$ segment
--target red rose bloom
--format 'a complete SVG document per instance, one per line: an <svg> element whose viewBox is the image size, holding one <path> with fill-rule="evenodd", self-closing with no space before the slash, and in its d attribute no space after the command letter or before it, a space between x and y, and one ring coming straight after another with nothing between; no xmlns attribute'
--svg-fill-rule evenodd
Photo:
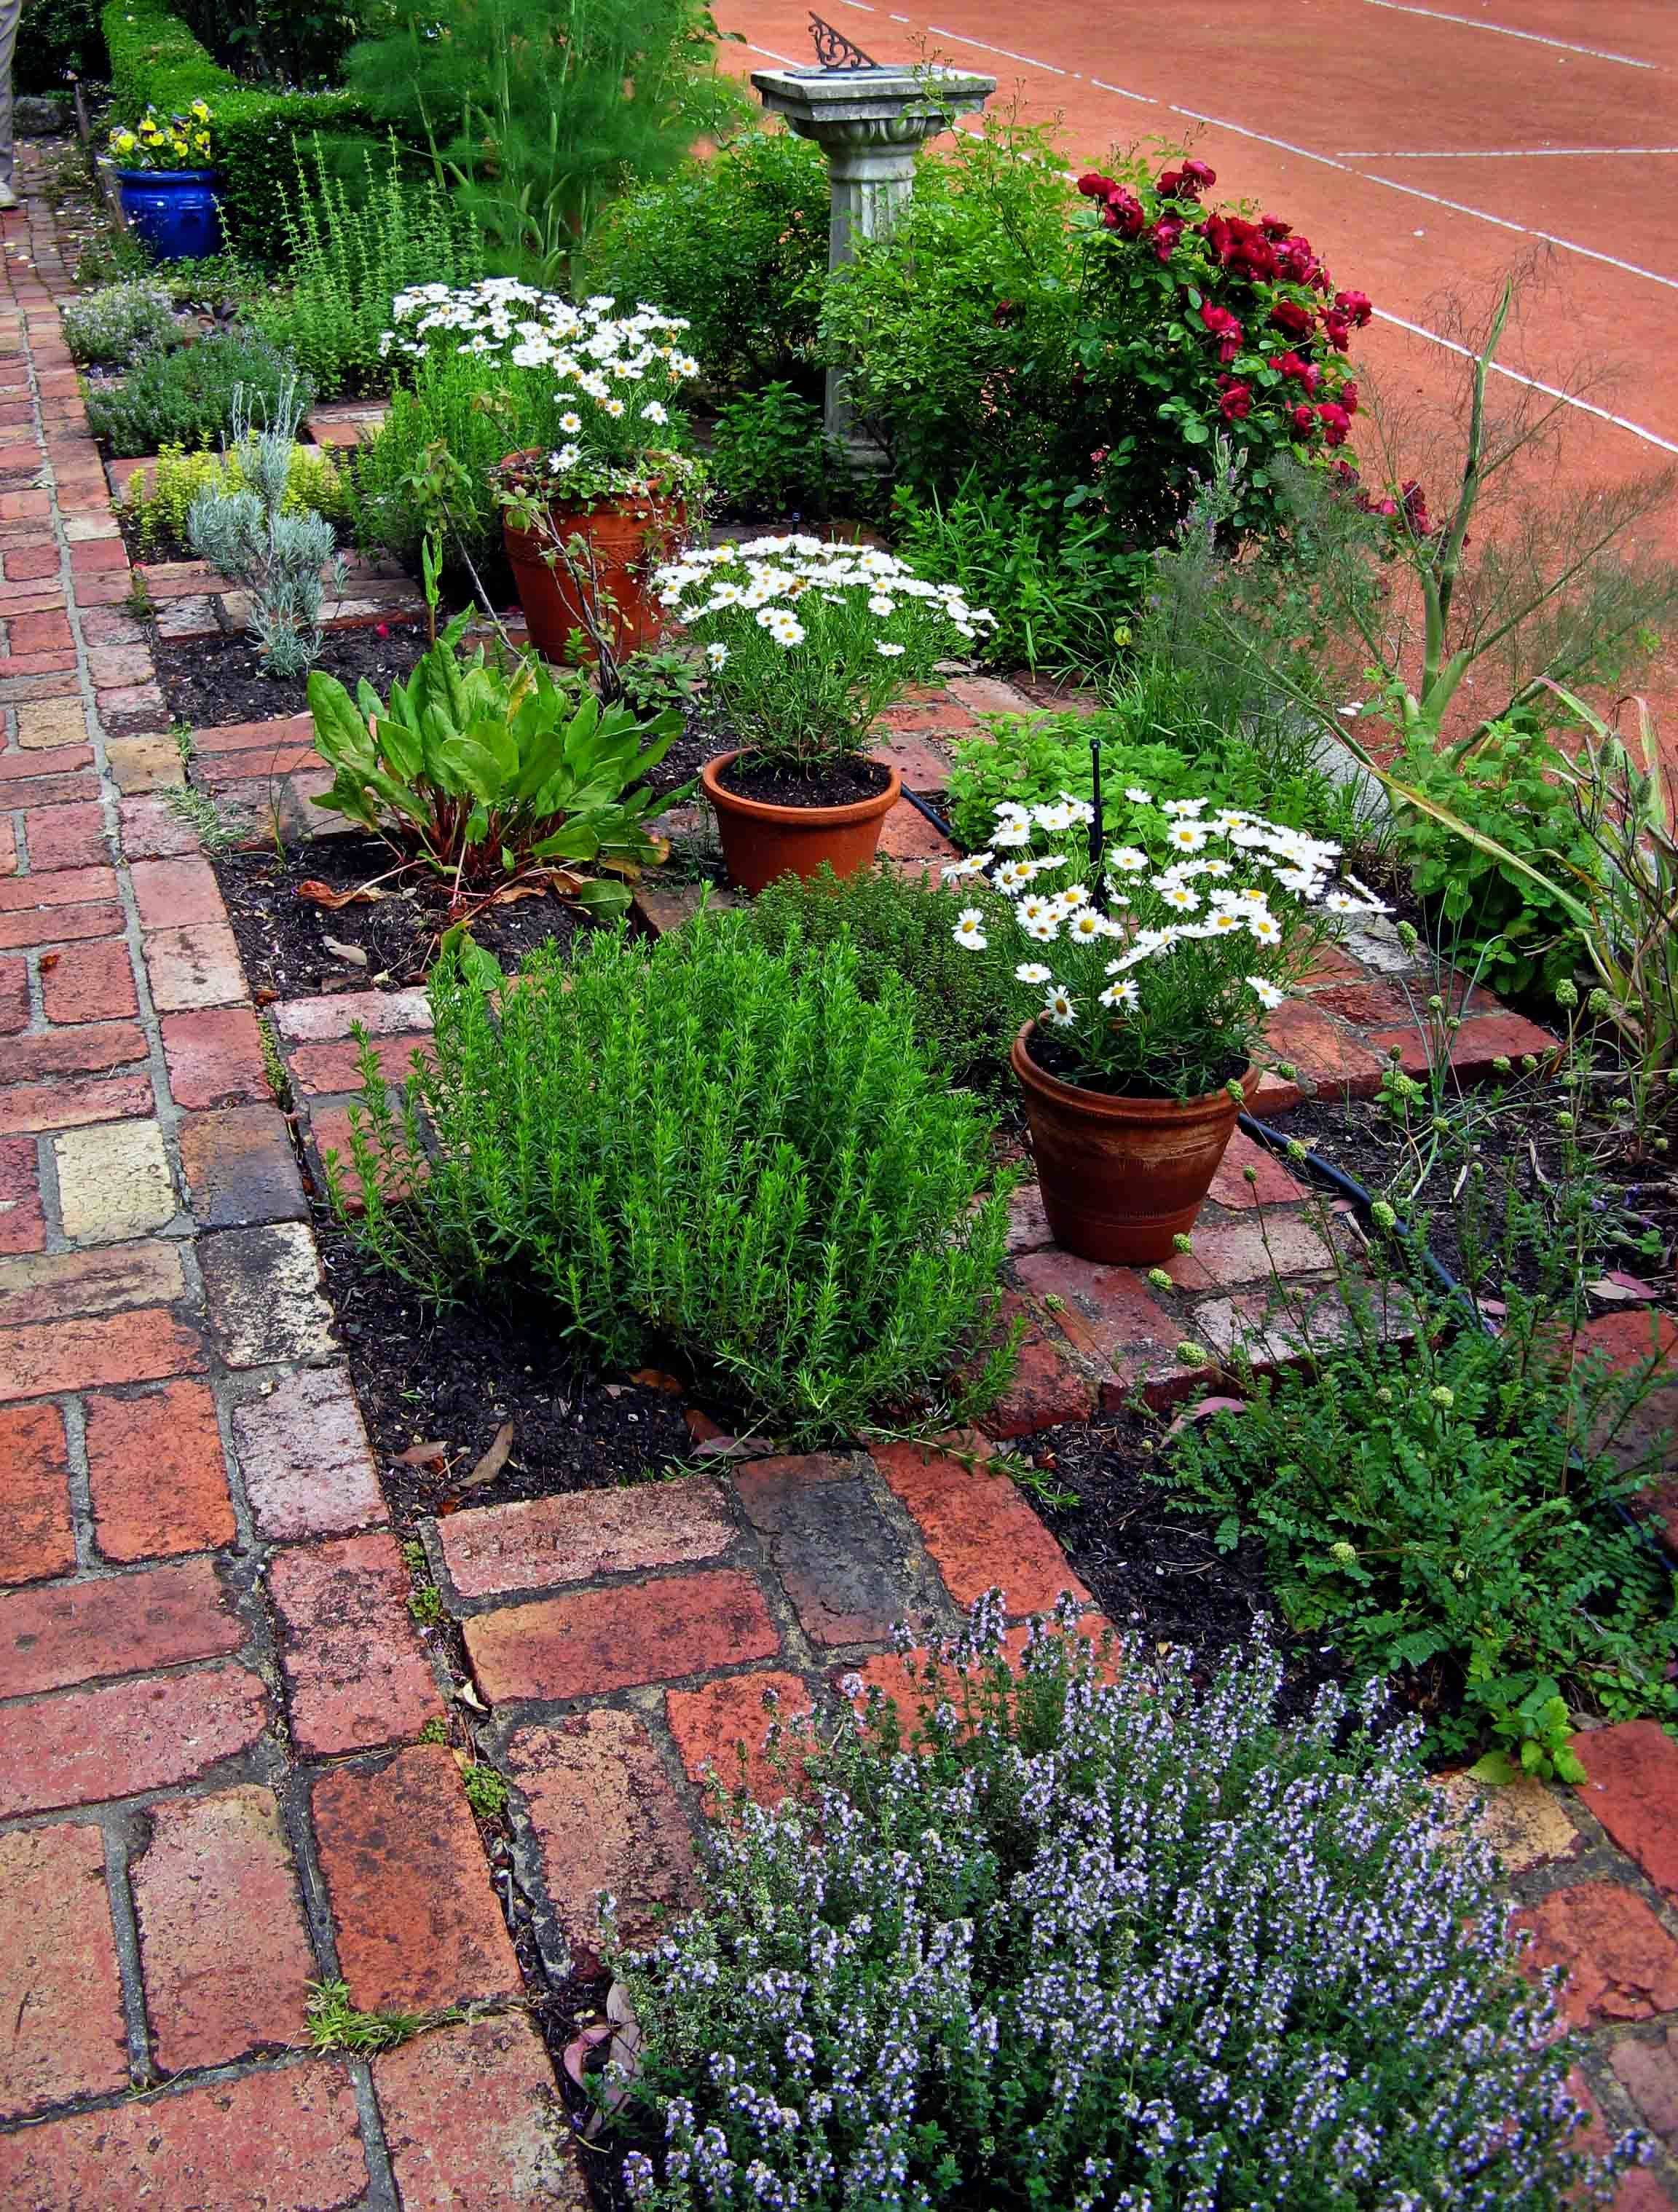
<svg viewBox="0 0 1678 2212"><path fill-rule="evenodd" d="M1149 234L1155 246L1158 259L1163 264L1168 264L1183 234L1185 226L1182 219L1173 216L1164 216L1157 220Z"/></svg>
<svg viewBox="0 0 1678 2212"><path fill-rule="evenodd" d="M1316 417L1322 425L1326 443L1332 447L1344 443L1351 426L1350 418L1344 409L1333 403L1321 403L1316 409Z"/></svg>
<svg viewBox="0 0 1678 2212"><path fill-rule="evenodd" d="M1182 176L1185 183L1190 184L1197 193L1209 189L1217 184L1216 173L1208 165L1196 158L1190 158L1183 163Z"/></svg>
<svg viewBox="0 0 1678 2212"><path fill-rule="evenodd" d="M1112 179L1097 172L1091 171L1080 175L1076 181L1076 189L1081 195L1094 198L1105 196L1117 188Z"/></svg>
<svg viewBox="0 0 1678 2212"><path fill-rule="evenodd" d="M1348 350L1351 325L1346 317L1334 310L1324 310L1322 319L1322 333L1328 343L1337 351L1343 352Z"/></svg>
<svg viewBox="0 0 1678 2212"><path fill-rule="evenodd" d="M1316 417L1312 406L1303 403L1294 405L1291 410L1290 418L1295 429L1303 436L1310 436L1316 426Z"/></svg>
<svg viewBox="0 0 1678 2212"><path fill-rule="evenodd" d="M1292 225L1272 214L1265 213L1259 217L1259 228L1268 239L1279 244L1292 235Z"/></svg>
<svg viewBox="0 0 1678 2212"><path fill-rule="evenodd" d="M1372 303L1367 295L1358 290L1338 291L1334 296L1334 305L1348 319L1354 327L1362 328L1367 325L1372 314Z"/></svg>
<svg viewBox="0 0 1678 2212"><path fill-rule="evenodd" d="M1275 301L1270 309L1270 321L1296 338L1310 336L1313 327L1312 318L1308 310L1293 301L1285 299Z"/></svg>
<svg viewBox="0 0 1678 2212"><path fill-rule="evenodd" d="M1138 236L1146 226L1146 212L1140 202L1127 189L1116 186L1106 197L1100 220L1105 227L1118 231L1122 236L1129 239Z"/></svg>
<svg viewBox="0 0 1678 2212"><path fill-rule="evenodd" d="M1219 403L1219 413L1227 423L1244 420L1251 410L1251 388L1244 382L1225 376L1220 380L1222 389Z"/></svg>
<svg viewBox="0 0 1678 2212"><path fill-rule="evenodd" d="M1243 325L1237 318L1226 308L1209 301L1203 301L1200 312L1202 323L1207 332L1219 341L1219 358L1225 362L1233 360L1239 350L1244 333Z"/></svg>
<svg viewBox="0 0 1678 2212"><path fill-rule="evenodd" d="M1343 384L1338 395L1338 403L1349 416L1355 415L1359 408L1359 387L1355 381L1348 380Z"/></svg>
<svg viewBox="0 0 1678 2212"><path fill-rule="evenodd" d="M1307 239L1296 234L1289 237L1278 246L1278 262L1280 273L1290 281L1303 284L1316 284L1321 287L1325 281L1321 266Z"/></svg>
<svg viewBox="0 0 1678 2212"><path fill-rule="evenodd" d="M1322 373L1317 366L1304 360L1297 351L1290 350L1286 353L1270 357L1269 365L1283 375L1298 380L1309 393L1314 396L1320 384Z"/></svg>

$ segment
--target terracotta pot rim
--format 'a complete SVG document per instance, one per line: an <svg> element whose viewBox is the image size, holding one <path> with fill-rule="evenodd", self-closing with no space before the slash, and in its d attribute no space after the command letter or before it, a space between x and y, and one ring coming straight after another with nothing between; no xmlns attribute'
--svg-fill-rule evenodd
<svg viewBox="0 0 1678 2212"><path fill-rule="evenodd" d="M755 799L729 790L717 781L720 771L749 749L738 749L713 757L701 766L701 782L712 804L720 811L787 828L806 826L815 829L841 828L884 817L901 795L901 775L897 769L887 764L890 781L885 790L864 799L824 806L796 807Z"/></svg>
<svg viewBox="0 0 1678 2212"><path fill-rule="evenodd" d="M1020 1027L1011 1048L1009 1060L1021 1083L1060 1103L1093 1117L1118 1121L1214 1119L1234 1106L1225 1085L1185 1102L1155 1097L1133 1097L1102 1092L1067 1082L1038 1066L1027 1049L1027 1041L1037 1026L1036 1017ZM1244 1092L1256 1082L1258 1071L1250 1064L1237 1079Z"/></svg>

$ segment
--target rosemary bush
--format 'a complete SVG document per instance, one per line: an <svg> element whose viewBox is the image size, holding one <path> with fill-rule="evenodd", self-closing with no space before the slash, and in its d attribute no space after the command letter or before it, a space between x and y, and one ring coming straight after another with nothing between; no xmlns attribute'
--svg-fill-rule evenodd
<svg viewBox="0 0 1678 2212"><path fill-rule="evenodd" d="M120 387L89 390L85 404L90 428L118 459L152 454L169 442L196 449L214 447L232 428L234 396L242 390L248 400L259 394L271 412L283 386L295 374L289 362L260 337L231 331L210 334L193 345L145 356L129 373ZM299 385L300 413L307 414L313 389L304 379Z"/></svg>
<svg viewBox="0 0 1678 2212"><path fill-rule="evenodd" d="M436 1066L410 1076L401 1111L392 1109L369 1048L352 1140L351 1177L366 1206L357 1233L376 1258L436 1298L542 1293L556 1326L609 1364L634 1366L660 1348L687 1359L754 1417L800 1437L844 1431L885 1404L939 1385L991 1314L1006 1231L1006 1189L989 1189L988 1118L970 1095L946 1091L915 1042L907 995L899 987L866 1000L848 945L794 964L754 945L744 915L705 917L647 949L617 934L591 937L571 967L550 946L526 963L517 986L491 1000L450 951L430 977ZM1007 1351L986 1361L973 1401L1001 1387ZM331 1188L342 1206L344 1178L334 1163Z"/></svg>
<svg viewBox="0 0 1678 2212"><path fill-rule="evenodd" d="M1127 1649L1106 1668L1077 1634L1034 1626L1018 1674L1003 1657L1000 1594L990 1592L958 1646L913 1669L921 1711L910 1745L883 1699L842 1718L825 1741L803 1720L787 1732L808 1765L808 1793L714 1831L701 1907L650 1950L617 1960L643 2039L625 2118L646 2122L623 2168L632 2200L661 2212L764 2204L785 2212L1546 2212L1603 2201L1640 2146L1628 2138L1600 2160L1571 2147L1584 2117L1566 2087L1569 2045L1546 2039L1554 2007L1517 1972L1490 1849L1442 1820L1416 1766L1414 1723L1372 1737L1332 1690L1295 1731L1274 1719L1280 1664L1262 1644L1197 1693L1191 1656Z"/></svg>
<svg viewBox="0 0 1678 2212"><path fill-rule="evenodd" d="M180 345L185 334L175 316L172 297L165 285L147 280L107 285L83 298L66 301L62 313L64 342L76 362L123 368L148 354Z"/></svg>

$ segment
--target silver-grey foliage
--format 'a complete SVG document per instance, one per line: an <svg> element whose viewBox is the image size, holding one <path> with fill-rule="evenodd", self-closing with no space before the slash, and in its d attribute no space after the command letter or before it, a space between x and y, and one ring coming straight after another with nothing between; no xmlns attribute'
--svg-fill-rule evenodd
<svg viewBox="0 0 1678 2212"><path fill-rule="evenodd" d="M65 342L74 359L83 364L125 368L143 356L181 343L185 336L167 288L153 280L116 283L64 304L62 319Z"/></svg>

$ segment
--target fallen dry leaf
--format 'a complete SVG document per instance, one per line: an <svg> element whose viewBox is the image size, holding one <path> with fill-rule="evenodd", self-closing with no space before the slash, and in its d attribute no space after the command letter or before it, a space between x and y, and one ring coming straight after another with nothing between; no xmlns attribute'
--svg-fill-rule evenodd
<svg viewBox="0 0 1678 2212"><path fill-rule="evenodd" d="M1245 1401L1237 1397L1213 1395L1204 1399L1181 1413L1170 1425L1168 1434L1177 1434L1187 1425L1225 1412L1245 1413Z"/></svg>
<svg viewBox="0 0 1678 2212"><path fill-rule="evenodd" d="M1607 1273L1602 1279L1589 1285L1588 1288L1591 1294L1608 1301L1647 1302L1656 1296L1653 1286L1623 1271L1614 1270Z"/></svg>
<svg viewBox="0 0 1678 2212"><path fill-rule="evenodd" d="M650 1367L631 1371L629 1380L634 1383L672 1395L680 1395L684 1386L677 1377L663 1370Z"/></svg>
<svg viewBox="0 0 1678 2212"><path fill-rule="evenodd" d="M334 911L351 904L380 902L391 894L374 884L364 884L339 892L320 879L308 879L296 885L296 896Z"/></svg>
<svg viewBox="0 0 1678 2212"><path fill-rule="evenodd" d="M502 1472L510 1453L515 1425L509 1419L498 1429L493 1440L470 1472L438 1500L434 1510L439 1516L454 1513L466 1495L493 1482Z"/></svg>
<svg viewBox="0 0 1678 2212"><path fill-rule="evenodd" d="M322 945L337 959L362 968L368 966L368 955L364 949L347 944L323 934Z"/></svg>
<svg viewBox="0 0 1678 2212"><path fill-rule="evenodd" d="M449 1445L444 1441L428 1441L416 1443L394 1456L394 1463L400 1466L416 1467L446 1460L449 1450Z"/></svg>

